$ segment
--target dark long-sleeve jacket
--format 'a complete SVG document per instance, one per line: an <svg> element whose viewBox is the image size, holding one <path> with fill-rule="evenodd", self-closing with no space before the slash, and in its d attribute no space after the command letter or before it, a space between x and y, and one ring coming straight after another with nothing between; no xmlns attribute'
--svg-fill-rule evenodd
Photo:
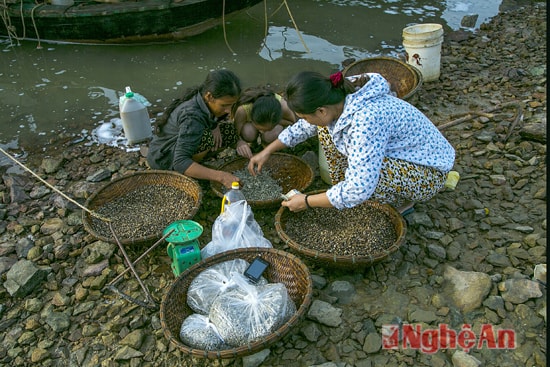
<svg viewBox="0 0 550 367"><path fill-rule="evenodd" d="M170 115L167 122L161 129L157 136L155 135L149 145L149 150L147 160L152 169L174 170L183 174L193 162L192 156L197 153L205 129L212 130L219 124L209 110L200 93L197 93L194 97L178 105Z"/></svg>

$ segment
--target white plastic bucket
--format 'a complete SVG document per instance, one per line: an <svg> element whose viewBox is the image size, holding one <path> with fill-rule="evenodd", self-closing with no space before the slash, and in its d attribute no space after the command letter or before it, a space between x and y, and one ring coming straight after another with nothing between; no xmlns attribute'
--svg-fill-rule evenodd
<svg viewBox="0 0 550 367"><path fill-rule="evenodd" d="M403 29L403 43L406 53L406 59L407 63L417 68L421 73L423 77L423 81L430 81L437 80L440 75L441 46L443 41L443 29L442 24L428 23L426 24L419 24L407 27Z"/></svg>

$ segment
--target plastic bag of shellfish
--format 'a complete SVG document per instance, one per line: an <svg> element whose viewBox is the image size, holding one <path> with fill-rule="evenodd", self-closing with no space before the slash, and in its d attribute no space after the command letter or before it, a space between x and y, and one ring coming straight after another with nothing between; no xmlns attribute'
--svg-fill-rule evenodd
<svg viewBox="0 0 550 367"><path fill-rule="evenodd" d="M258 247L272 248L271 242L264 237L262 229L255 219L250 205L245 201L238 201L225 208L225 211L217 217L212 227L212 239L201 251L201 258L204 259L219 253L239 248Z"/></svg>
<svg viewBox="0 0 550 367"><path fill-rule="evenodd" d="M216 325L224 341L229 345L237 347L262 339L275 331L291 318L296 312L296 307L283 283L269 283L261 285L254 285L248 282L244 276L235 274L234 279L238 286L228 289L217 297L212 304L209 315L210 321Z"/></svg>
<svg viewBox="0 0 550 367"><path fill-rule="evenodd" d="M215 264L200 272L191 282L187 291L187 305L194 311L203 315L208 315L212 304L217 296L237 284L233 281L233 274L243 274L247 267L249 266L249 262L243 259L234 259ZM262 277L259 282L261 284L266 284L267 280Z"/></svg>
<svg viewBox="0 0 550 367"><path fill-rule="evenodd" d="M207 316L196 314L191 314L183 320L180 330L180 338L183 343L191 347L203 350L217 350L228 349L228 345L224 341L220 335L216 326L212 323L210 321Z"/></svg>

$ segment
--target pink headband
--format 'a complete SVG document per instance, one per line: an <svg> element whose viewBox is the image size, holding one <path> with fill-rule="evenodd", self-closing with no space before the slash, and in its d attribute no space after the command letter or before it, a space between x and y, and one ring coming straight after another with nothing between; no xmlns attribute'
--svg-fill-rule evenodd
<svg viewBox="0 0 550 367"><path fill-rule="evenodd" d="M340 88L343 84L344 81L342 72L340 71L339 71L335 73L331 75L330 74L330 79L332 86L336 88Z"/></svg>

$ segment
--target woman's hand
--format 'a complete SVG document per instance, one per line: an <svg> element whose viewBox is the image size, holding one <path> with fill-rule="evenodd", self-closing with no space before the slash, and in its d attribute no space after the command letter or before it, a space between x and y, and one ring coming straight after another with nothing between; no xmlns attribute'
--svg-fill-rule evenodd
<svg viewBox="0 0 550 367"><path fill-rule="evenodd" d="M228 172L221 171L222 173L220 180L220 182L225 188L230 189L232 188L232 183L236 181L237 182L241 183L239 178L236 176Z"/></svg>
<svg viewBox="0 0 550 367"><path fill-rule="evenodd" d="M264 149L259 153L250 158L250 163L249 161L248 167L249 173L253 176L257 175L256 174L261 172L262 168L265 163L269 158L271 153Z"/></svg>
<svg viewBox="0 0 550 367"><path fill-rule="evenodd" d="M241 156L249 159L252 158L253 155L249 145L246 141L242 140L239 140L237 143L236 152Z"/></svg>
<svg viewBox="0 0 550 367"><path fill-rule="evenodd" d="M214 145L212 149L212 151L216 151L221 148L222 144L222 137L221 133L220 128L218 125L216 128L212 130L213 140Z"/></svg>
<svg viewBox="0 0 550 367"><path fill-rule="evenodd" d="M307 205L305 199L306 195L302 194L296 194L289 199L282 202L281 205L288 208L291 212L298 212L307 209Z"/></svg>

